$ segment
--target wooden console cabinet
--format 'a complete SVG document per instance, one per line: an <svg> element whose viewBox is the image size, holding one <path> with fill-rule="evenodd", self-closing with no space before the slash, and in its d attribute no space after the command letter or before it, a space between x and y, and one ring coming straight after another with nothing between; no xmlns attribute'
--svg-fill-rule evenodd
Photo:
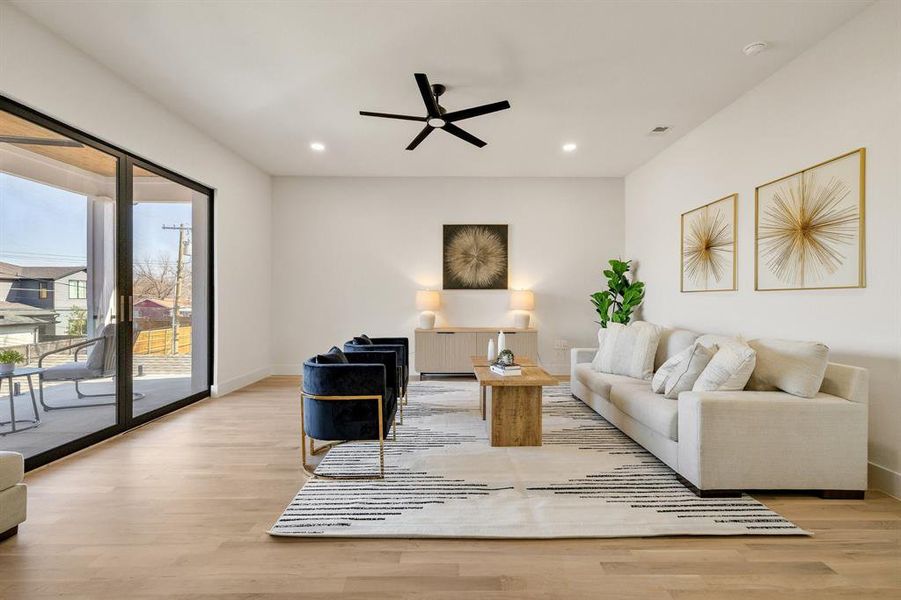
<svg viewBox="0 0 901 600"><path fill-rule="evenodd" d="M537 363L538 355L537 329L457 327L446 327L448 328L420 329L415 330L414 362L415 370L420 373L420 379L425 375L464 374L473 374L471 356L486 354L489 340L494 339L496 345L498 332L502 330L505 334L507 347L518 357L526 357Z"/></svg>

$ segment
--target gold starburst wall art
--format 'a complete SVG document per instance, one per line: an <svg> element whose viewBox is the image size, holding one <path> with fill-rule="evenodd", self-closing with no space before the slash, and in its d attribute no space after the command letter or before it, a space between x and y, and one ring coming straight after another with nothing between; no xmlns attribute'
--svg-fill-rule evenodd
<svg viewBox="0 0 901 600"><path fill-rule="evenodd" d="M758 187L756 191L756 290L822 289L865 287L864 248L864 195L865 149L862 148Z"/></svg>
<svg viewBox="0 0 901 600"><path fill-rule="evenodd" d="M444 225L444 248L443 289L508 289L508 248L507 225Z"/></svg>
<svg viewBox="0 0 901 600"><path fill-rule="evenodd" d="M737 194L733 194L682 214L681 219L681 292L731 291L736 289L736 242Z"/></svg>

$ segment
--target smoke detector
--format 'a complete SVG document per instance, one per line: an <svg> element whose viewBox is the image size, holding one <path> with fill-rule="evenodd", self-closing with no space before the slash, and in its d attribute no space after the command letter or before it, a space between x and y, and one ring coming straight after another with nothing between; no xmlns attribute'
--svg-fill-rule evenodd
<svg viewBox="0 0 901 600"><path fill-rule="evenodd" d="M764 51L768 48L768 43L761 41L757 41L749 44L744 47L741 51L747 56L753 56L758 54Z"/></svg>

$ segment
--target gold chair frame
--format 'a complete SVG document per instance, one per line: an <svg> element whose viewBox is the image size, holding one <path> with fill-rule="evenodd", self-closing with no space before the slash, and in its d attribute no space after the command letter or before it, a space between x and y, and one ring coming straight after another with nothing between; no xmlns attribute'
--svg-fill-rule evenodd
<svg viewBox="0 0 901 600"><path fill-rule="evenodd" d="M383 395L349 395L345 396L325 395L316 395L301 390L301 431L302 435L301 442L302 466L304 472L311 478L317 478L333 480L377 480L384 479L384 450L383 399ZM379 475L331 475L315 474L314 468L307 464L307 437L304 422L304 398L328 401L373 400L378 403L379 459ZM309 454L315 456L335 446L345 443L351 440L330 442L315 448L314 438L309 437ZM393 439L396 440L396 433L397 421L393 425Z"/></svg>

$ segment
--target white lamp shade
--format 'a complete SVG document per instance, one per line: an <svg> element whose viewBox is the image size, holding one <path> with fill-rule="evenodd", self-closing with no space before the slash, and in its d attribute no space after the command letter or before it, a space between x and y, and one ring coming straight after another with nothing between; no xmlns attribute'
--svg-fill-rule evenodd
<svg viewBox="0 0 901 600"><path fill-rule="evenodd" d="M510 308L513 310L534 310L534 296L532 291L528 290L514 290L511 295L510 302Z"/></svg>
<svg viewBox="0 0 901 600"><path fill-rule="evenodd" d="M438 310L440 306L440 296L439 292L432 290L420 290L416 292L416 309L422 311L431 311Z"/></svg>

